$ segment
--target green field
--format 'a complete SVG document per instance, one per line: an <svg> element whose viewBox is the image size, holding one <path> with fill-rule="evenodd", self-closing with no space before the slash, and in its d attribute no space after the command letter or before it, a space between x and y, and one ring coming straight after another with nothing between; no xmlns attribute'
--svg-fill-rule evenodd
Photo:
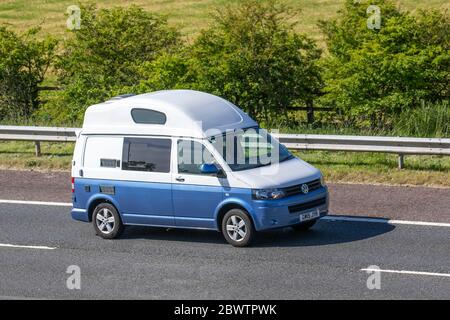
<svg viewBox="0 0 450 320"><path fill-rule="evenodd" d="M65 13L69 5L76 4L77 0L0 0L0 23L8 23L18 30L23 30L40 24L44 32L62 36L66 29L66 18ZM210 12L215 9L237 0L142 0L134 1L106 0L97 2L99 7L109 7L117 5L125 6L134 3L154 12L167 15L170 23L178 28L188 39L192 39L201 29L206 27L211 22ZM335 16L344 0L284 0L284 2L293 8L300 11L296 20L298 31L304 32L321 43L322 37L317 27L317 22L322 19L326 19ZM414 10L418 8L439 8L443 10L450 8L450 2L446 0L401 0L396 1L400 7L409 10Z"/></svg>

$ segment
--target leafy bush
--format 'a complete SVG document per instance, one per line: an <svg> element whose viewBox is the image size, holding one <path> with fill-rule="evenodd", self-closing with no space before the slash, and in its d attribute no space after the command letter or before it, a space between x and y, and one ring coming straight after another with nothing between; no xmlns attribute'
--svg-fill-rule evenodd
<svg viewBox="0 0 450 320"><path fill-rule="evenodd" d="M36 35L39 31L39 28L33 28L22 34L18 34L3 26L0 26L0 120L24 121L28 120L39 105L39 87L44 80L46 74L54 59L57 44L56 40L50 37L45 37L40 40L36 40Z"/></svg>
<svg viewBox="0 0 450 320"><path fill-rule="evenodd" d="M196 83L197 79L195 75L192 71L192 63L188 48L181 47L178 52L164 53L154 60L153 61L145 62L140 66L139 71L141 80L138 85L131 87L129 91L137 93L143 93L161 90L172 89L193 89L197 88Z"/></svg>
<svg viewBox="0 0 450 320"><path fill-rule="evenodd" d="M375 2L347 0L344 9L337 19L321 23L322 30L326 33L329 55L324 61L325 95L322 100L323 104L336 106L347 120L358 126L367 127L387 127L391 122L393 115L407 111L421 104L421 101L438 102L449 98L450 73L449 36L450 25L448 14L435 11L419 11L415 14L399 11L392 1L380 0ZM366 24L368 17L365 9L374 2L381 8L381 29L369 29Z"/></svg>
<svg viewBox="0 0 450 320"><path fill-rule="evenodd" d="M287 116L287 107L304 103L318 93L320 86L320 73L316 63L320 57L320 51L312 40L294 31L294 25L288 21L295 15L288 8L277 1L267 1L249 0L237 5L216 11L214 17L215 23L208 29L202 32L193 45L194 67L197 73L199 88L222 96L241 107L253 117L268 124L276 118Z"/></svg>
<svg viewBox="0 0 450 320"><path fill-rule="evenodd" d="M385 134L443 136L448 135L448 108L450 75L449 34L450 26L447 12L430 11L402 12L391 0L363 1L347 0L338 17L319 24L326 37L328 52L323 55L312 40L294 30L295 12L277 0L245 0L217 9L213 15L213 23L190 44L183 42L175 29L169 26L165 17L153 14L135 6L98 9L93 4L81 5L81 29L70 32L59 57L55 59L57 41L49 37L36 40L37 28L20 35L0 26L0 120L23 123L29 120L34 111L41 124L80 125L86 107L122 93L141 93L165 89L189 88L210 92L226 98L241 107L265 126L295 127L299 130L318 130L322 132L364 132ZM310 127L301 127L303 113L296 111L288 112L288 107L304 105L314 100L321 106L336 106L337 113L315 114L323 120ZM63 90L39 94L40 87L51 65L55 63L58 84ZM381 29L370 30L367 26L367 6L374 3L381 8ZM41 100L47 100L43 107Z"/></svg>
<svg viewBox="0 0 450 320"><path fill-rule="evenodd" d="M215 23L201 33L194 43L182 52L166 56L147 65L143 72L147 78L139 85L139 91L166 88L189 88L201 90L221 96L241 107L252 116L267 124L287 115L287 108L313 98L320 88L320 74L317 64L320 54L313 41L305 36L295 32L292 24L287 21L294 16L289 9L277 1L268 0L264 1L247 0L216 11L213 15Z"/></svg>
<svg viewBox="0 0 450 320"><path fill-rule="evenodd" d="M49 105L42 113L50 112L53 118L59 121L79 122L82 118L86 107L92 104L101 102L117 93L126 93L122 90L139 83L139 69L143 63L153 61L163 52L169 51L179 45L179 35L173 28L168 26L165 18L145 11L141 8L133 5L128 7L116 7L109 9L98 9L93 5L80 5L82 18L80 30L71 31L71 36L65 44L64 50L57 65L59 69L59 80L64 87L62 93L55 97L53 105Z"/></svg>

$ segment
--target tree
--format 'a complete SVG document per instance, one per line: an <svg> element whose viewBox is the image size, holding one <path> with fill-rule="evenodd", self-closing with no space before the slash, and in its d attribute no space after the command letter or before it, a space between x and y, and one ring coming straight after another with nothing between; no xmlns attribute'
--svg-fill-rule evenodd
<svg viewBox="0 0 450 320"><path fill-rule="evenodd" d="M65 49L58 64L59 70L59 79L64 88L57 102L55 118L59 114L64 115L65 121L75 122L81 120L86 106L101 102L118 93L127 93L122 91L137 84L141 80L139 69L144 62L154 61L162 52L168 52L180 44L179 35L174 29L168 26L165 18L146 11L139 7L133 5L128 7L116 7L109 9L97 9L93 4L81 6L81 29L71 31L71 37L65 44Z"/></svg>
<svg viewBox="0 0 450 320"><path fill-rule="evenodd" d="M198 89L197 78L192 69L192 58L189 54L189 47L181 47L176 52L164 53L154 60L152 61L145 62L140 66L139 70L141 81L136 85L130 88L129 91L137 93L143 93L161 90L172 89Z"/></svg>
<svg viewBox="0 0 450 320"><path fill-rule="evenodd" d="M275 120L287 115L287 108L304 102L316 95L321 86L320 73L317 64L320 54L313 41L305 36L294 31L294 25L289 22L295 13L277 1L271 0L262 1L254 0L246 0L237 5L230 5L215 12L213 25L202 32L190 49L191 53L190 69L197 82L191 86L222 96L241 107L252 116L268 125Z"/></svg>
<svg viewBox="0 0 450 320"><path fill-rule="evenodd" d="M375 128L386 126L395 114L421 105L421 101L437 102L449 99L450 70L449 39L450 24L447 13L429 10L419 10L416 14L400 11L390 0L379 0L374 3L381 9L381 29L371 29L367 27L367 8L372 2L347 0L344 9L336 19L321 23L321 27L325 34L329 52L328 56L324 61L325 94L322 100L323 104L336 106L346 118L358 126Z"/></svg>
<svg viewBox="0 0 450 320"><path fill-rule="evenodd" d="M56 51L57 41L49 36L39 40L35 38L40 28L33 28L22 34L18 34L1 25L0 27L0 119L28 120L36 109L39 107L39 95L40 85L44 80L46 74L53 61Z"/></svg>

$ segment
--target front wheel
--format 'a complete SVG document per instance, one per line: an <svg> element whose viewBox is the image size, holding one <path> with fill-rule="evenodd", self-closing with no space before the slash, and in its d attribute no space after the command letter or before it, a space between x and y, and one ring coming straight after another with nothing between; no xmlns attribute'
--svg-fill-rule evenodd
<svg viewBox="0 0 450 320"><path fill-rule="evenodd" d="M114 206L108 203L100 203L95 209L93 215L93 223L96 234L105 239L111 239L119 237L122 233L124 228L118 212Z"/></svg>
<svg viewBox="0 0 450 320"><path fill-rule="evenodd" d="M222 221L222 233L227 242L236 247L244 247L249 245L253 239L255 232L252 221L249 217L243 210L237 209L232 209L226 213Z"/></svg>

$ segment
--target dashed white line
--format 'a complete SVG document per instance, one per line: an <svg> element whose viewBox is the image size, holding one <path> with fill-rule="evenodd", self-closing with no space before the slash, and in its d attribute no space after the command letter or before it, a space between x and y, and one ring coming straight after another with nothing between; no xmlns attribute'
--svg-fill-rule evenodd
<svg viewBox="0 0 450 320"><path fill-rule="evenodd" d="M388 220L388 223L393 224L401 224L412 225L429 226L448 227L450 227L450 223L442 223L432 222L414 221L396 220Z"/></svg>
<svg viewBox="0 0 450 320"><path fill-rule="evenodd" d="M20 245L8 244L4 244L0 243L0 247L17 248L31 249L46 250L51 250L58 249L55 247L44 246L26 245Z"/></svg>
<svg viewBox="0 0 450 320"><path fill-rule="evenodd" d="M399 220L395 220L379 218L365 218L359 217L337 216L330 215L322 218L322 220L337 221L361 222L378 223L383 223L395 225L399 224L408 225L428 226L441 227L450 227L450 223L431 222L417 221Z"/></svg>
<svg viewBox="0 0 450 320"><path fill-rule="evenodd" d="M404 225L432 226L437 227L450 227L450 223L431 222L419 221L400 220L377 218L367 218L359 217L341 216L329 215L322 218L322 220L337 221L361 222L378 223L385 223L395 225L401 224ZM0 199L0 203L13 204L39 205L46 206L57 206L72 207L72 203L62 202L54 202L34 201L16 200L12 200Z"/></svg>
<svg viewBox="0 0 450 320"><path fill-rule="evenodd" d="M419 271L396 270L387 270L372 268L364 268L359 270L364 271L376 272L393 273L402 274L415 275L432 276L445 277L450 277L450 274L446 273L423 272Z"/></svg>
<svg viewBox="0 0 450 320"><path fill-rule="evenodd" d="M58 202L50 202L38 201L34 201L14 200L8 200L0 199L0 203L15 204L21 204L34 205L53 206L72 206L72 203Z"/></svg>

